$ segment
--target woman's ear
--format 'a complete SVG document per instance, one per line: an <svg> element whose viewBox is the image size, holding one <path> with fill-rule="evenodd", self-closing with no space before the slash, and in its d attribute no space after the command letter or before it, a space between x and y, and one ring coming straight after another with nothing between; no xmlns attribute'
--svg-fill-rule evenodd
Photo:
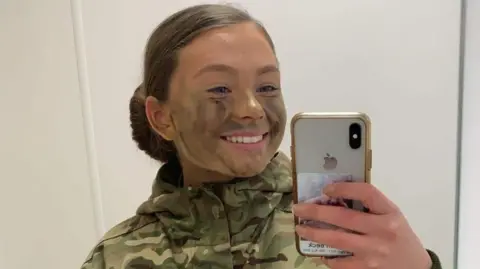
<svg viewBox="0 0 480 269"><path fill-rule="evenodd" d="M169 109L168 105L159 102L156 98L152 96L148 96L145 101L145 110L150 127L164 139L168 141L172 141L175 133L174 123L173 125L170 109Z"/></svg>

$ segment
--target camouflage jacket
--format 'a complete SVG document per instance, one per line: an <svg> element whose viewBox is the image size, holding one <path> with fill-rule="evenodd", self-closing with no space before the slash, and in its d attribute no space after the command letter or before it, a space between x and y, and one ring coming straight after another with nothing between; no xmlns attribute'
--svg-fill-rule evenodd
<svg viewBox="0 0 480 269"><path fill-rule="evenodd" d="M303 268L329 269L325 266L311 259L298 255L295 245L294 226L291 208L292 202L292 187L290 161L284 154L279 153L261 174L255 177L221 185L220 190L214 190L213 185L206 185L200 188L176 187L181 169L178 163L169 163L161 167L154 183L151 197L139 207L136 215L111 229L91 252L81 269L160 269L193 268L226 269L271 268L280 269Z"/></svg>

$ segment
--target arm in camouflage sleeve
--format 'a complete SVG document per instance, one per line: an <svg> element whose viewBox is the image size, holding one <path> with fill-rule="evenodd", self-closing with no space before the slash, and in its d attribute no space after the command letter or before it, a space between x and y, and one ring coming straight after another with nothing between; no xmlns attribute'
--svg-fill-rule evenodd
<svg viewBox="0 0 480 269"><path fill-rule="evenodd" d="M438 257L433 251L429 250L427 250L428 253L432 261L432 265L431 269L442 269L441 263Z"/></svg>

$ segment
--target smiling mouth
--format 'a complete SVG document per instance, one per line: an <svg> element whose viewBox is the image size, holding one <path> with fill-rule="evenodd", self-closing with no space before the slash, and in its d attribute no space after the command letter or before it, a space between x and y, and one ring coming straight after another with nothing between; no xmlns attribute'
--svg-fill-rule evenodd
<svg viewBox="0 0 480 269"><path fill-rule="evenodd" d="M221 136L221 139L226 141L230 143L241 144L255 144L261 142L267 137L269 133L267 132L261 135L241 135L225 136Z"/></svg>

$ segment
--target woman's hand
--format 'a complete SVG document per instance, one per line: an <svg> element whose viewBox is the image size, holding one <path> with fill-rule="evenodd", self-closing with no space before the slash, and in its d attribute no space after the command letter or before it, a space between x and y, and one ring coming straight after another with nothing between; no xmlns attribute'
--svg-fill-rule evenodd
<svg viewBox="0 0 480 269"><path fill-rule="evenodd" d="M324 190L325 194L331 197L356 200L360 201L369 209L370 213L361 212L342 207L328 206L302 203L294 206L294 213L298 218L321 221L361 233L359 234L349 233L342 230L321 229L297 225L296 230L300 237L335 248L352 252L354 256L322 260L332 269L365 269L369 268L390 269L431 269L432 262L428 253L416 235L399 209L377 189L373 185L365 183L337 183L327 186Z"/></svg>

